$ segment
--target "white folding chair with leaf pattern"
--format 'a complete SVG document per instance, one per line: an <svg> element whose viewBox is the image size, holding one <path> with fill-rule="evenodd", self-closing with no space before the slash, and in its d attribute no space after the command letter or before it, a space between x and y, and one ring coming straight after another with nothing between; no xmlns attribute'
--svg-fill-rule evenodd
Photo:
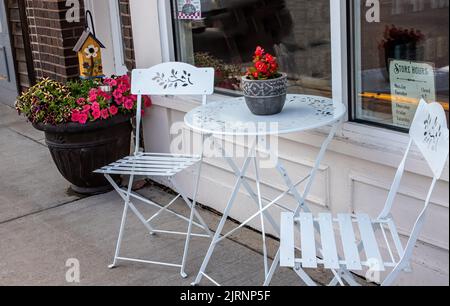
<svg viewBox="0 0 450 306"><path fill-rule="evenodd" d="M344 284L359 285L349 271L361 272L366 271L368 275L380 275L384 272L390 273L380 284L387 286L392 285L400 272L409 270L410 261L419 235L424 224L432 193L445 167L449 151L449 131L447 127L446 115L441 105L437 103L427 104L423 99L419 105L410 132L410 141L403 159L399 167L383 210L377 219L373 220L367 214L359 213L355 215L349 214L339 214L335 217L329 213L322 213L315 216L310 213L301 213L295 217L293 213L282 213L281 228L280 266L293 268L304 282L309 285L316 285L310 278L302 272L304 268L316 268L320 266L333 272L334 277L330 285ZM426 198L424 206L416 221L405 247L402 243L392 216L391 211L405 171L405 165L413 143L416 144L433 173L433 179ZM295 235L299 231L301 258L296 258ZM387 250L385 255L386 259L381 255L381 245ZM336 239L334 228L339 229L340 239ZM342 259L338 254L338 249L343 250ZM376 233L381 234L381 239L377 240ZM320 238L320 244L316 239L316 233ZM391 238L394 245L390 243Z"/></svg>
<svg viewBox="0 0 450 306"><path fill-rule="evenodd" d="M142 102L143 95L159 96L196 95L202 96L204 105L206 104L208 95L214 94L214 68L197 68L189 64L174 62L170 62L157 65L149 69L137 69L132 71L132 94L137 95L136 132L136 145L134 155L122 159L96 171L96 173L103 173L125 202L113 264L109 268L115 268L118 261L128 261L160 265L181 268L181 277L187 277L185 269L189 245L191 236L212 238L210 230L195 208L203 156L181 155L157 153L144 153L139 151ZM170 234L186 236L183 256L181 264L161 262L122 257L120 255L123 234L129 208L143 224L150 234ZM133 183L136 176L153 177L167 177L179 194L164 207L131 191ZM164 212L169 213L183 220L188 222L187 232L180 232L154 229L152 222ZM175 176L181 172L195 166L193 200L190 201L187 194L176 181ZM130 199L134 199L159 209L152 217L146 219ZM181 197L191 210L189 218L176 213L168 208ZM110 175L129 175L128 189L122 189ZM206 234L192 234L192 226L202 229ZM195 216L199 222L193 221Z"/></svg>

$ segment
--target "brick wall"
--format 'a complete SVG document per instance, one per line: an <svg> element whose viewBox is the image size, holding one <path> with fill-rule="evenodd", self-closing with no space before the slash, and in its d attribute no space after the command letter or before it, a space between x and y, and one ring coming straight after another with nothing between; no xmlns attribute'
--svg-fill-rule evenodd
<svg viewBox="0 0 450 306"><path fill-rule="evenodd" d="M26 3L31 45L35 70L37 78L49 77L58 81L65 81L79 76L78 60L75 52L71 51L84 29L84 16L82 14L80 23L70 23L66 21L66 15L67 9L65 0L27 0ZM82 13L84 10L83 5L83 1L80 1Z"/></svg>
<svg viewBox="0 0 450 306"><path fill-rule="evenodd" d="M125 63L128 69L131 70L135 68L135 58L133 40L132 31L131 18L129 4L129 0L118 0L119 2L122 27L122 32L124 51Z"/></svg>

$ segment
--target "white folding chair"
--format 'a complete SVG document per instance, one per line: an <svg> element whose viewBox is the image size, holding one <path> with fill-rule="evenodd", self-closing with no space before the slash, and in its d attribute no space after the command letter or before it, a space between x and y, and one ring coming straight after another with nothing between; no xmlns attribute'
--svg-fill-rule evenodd
<svg viewBox="0 0 450 306"><path fill-rule="evenodd" d="M422 100L419 105L410 132L410 140L404 157L397 172L384 208L379 217L373 220L366 214L339 214L335 217L329 213L322 213L315 216L310 213L302 212L297 215L290 213L282 213L281 222L281 245L272 269L275 269L279 258L280 266L293 268L304 282L309 285L315 285L302 269L323 267L332 271L335 277L329 285L344 285L344 281L351 285L358 285L349 271L361 271L368 270L368 273L381 275L383 271L390 272L381 284L385 286L391 286L400 272L409 270L410 262L416 243L424 223L431 196L437 182L441 176L447 161L449 150L449 132L445 113L441 105L437 103L428 104ZM405 247L403 246L391 213L394 201L399 189L406 162L413 143L415 143L427 162L433 173L433 179L423 209L417 219ZM299 230L301 257L296 259L296 234ZM384 246L387 251L383 259L380 246ZM339 229L338 235L341 239L336 239L334 228ZM343 259L338 254L338 249L343 250ZM316 239L316 233L320 238L320 244ZM395 247L391 247L390 238L393 242ZM376 233L381 235L377 241Z"/></svg>
<svg viewBox="0 0 450 306"><path fill-rule="evenodd" d="M127 261L151 264L181 268L181 276L186 279L185 267L191 236L213 238L210 230L195 208L203 156L145 153L139 151L142 102L143 95L161 96L190 95L198 95L203 97L203 103L207 104L207 96L213 94L214 88L214 68L198 68L184 63L170 62L157 65L148 69L137 69L132 72L132 84L131 93L137 95L136 132L136 143L134 155L122 159L94 172L104 174L106 178L112 185L124 201L124 209L113 263L110 268L116 267L118 261ZM161 262L121 257L120 252L123 233L129 208L143 224L150 234L170 234L186 236L183 256L181 264ZM135 176L154 177L167 177L172 185L179 194L164 207L133 192L132 187ZM179 232L155 229L151 223L164 212L169 213L188 222L187 232ZM195 171L193 198L191 202L186 193L176 181L175 176L184 170L194 166L198 167ZM191 210L189 219L169 209L172 204L181 197ZM136 207L130 199L135 199L159 209L153 216L147 219ZM129 175L129 183L126 189L120 187L110 175ZM192 233L193 224L205 231L205 235ZM195 216L199 222L193 221Z"/></svg>

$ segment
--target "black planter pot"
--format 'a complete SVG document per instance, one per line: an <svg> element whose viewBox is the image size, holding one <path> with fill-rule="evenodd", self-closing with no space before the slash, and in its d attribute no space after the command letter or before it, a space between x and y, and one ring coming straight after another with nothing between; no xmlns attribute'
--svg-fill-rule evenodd
<svg viewBox="0 0 450 306"><path fill-rule="evenodd" d="M287 91L287 74L282 73L280 77L268 80L251 80L244 76L241 83L242 89L244 93L246 104L252 113L259 116L268 116L280 113L283 109L285 104Z"/></svg>
<svg viewBox="0 0 450 306"><path fill-rule="evenodd" d="M94 122L90 122L84 125L73 123L64 124L55 126L40 124L34 124L34 127L45 132L46 140L49 149L53 159L60 173L72 184L71 188L77 193L89 195L104 193L112 189L111 185L107 181L103 175L93 173L93 171L104 166L109 164L130 154L131 133L132 128L129 116L118 115L107 120L102 120Z"/></svg>

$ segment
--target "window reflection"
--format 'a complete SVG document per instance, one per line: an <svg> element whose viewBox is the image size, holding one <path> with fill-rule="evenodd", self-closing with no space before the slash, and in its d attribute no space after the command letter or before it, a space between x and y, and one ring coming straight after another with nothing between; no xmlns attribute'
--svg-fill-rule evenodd
<svg viewBox="0 0 450 306"><path fill-rule="evenodd" d="M226 91L240 91L240 77L245 71L244 67L250 64L255 47L260 44L269 52L277 56L282 71L288 73L290 93L304 93L331 96L331 61L329 0L201 0L203 20L189 21L176 19L177 11L174 12L177 36L178 59L201 66L211 66L216 68L216 87ZM173 6L176 11L177 5L176 0Z"/></svg>
<svg viewBox="0 0 450 306"><path fill-rule="evenodd" d="M356 102L354 114L356 119L372 122L404 129L408 129L412 121L419 98L424 98L430 102L437 101L441 103L448 113L449 91L448 87L449 63L448 45L449 41L449 20L448 1L420 0L409 1L403 0L380 0L380 22L368 22L366 15L367 10L366 1L355 1L353 14L354 19L355 65ZM423 74L416 74L421 69L429 69L432 75L428 78ZM402 74L398 75L398 67L403 67Z"/></svg>

